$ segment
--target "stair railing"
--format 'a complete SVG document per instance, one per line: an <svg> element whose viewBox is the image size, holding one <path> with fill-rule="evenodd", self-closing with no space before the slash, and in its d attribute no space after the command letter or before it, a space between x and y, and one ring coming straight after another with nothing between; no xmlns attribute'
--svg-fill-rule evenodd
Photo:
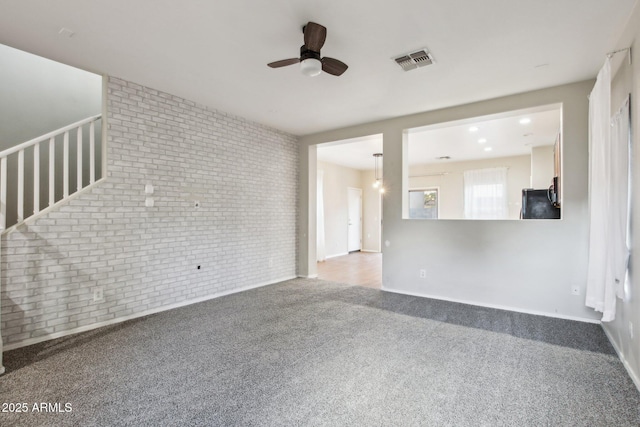
<svg viewBox="0 0 640 427"><path fill-rule="evenodd" d="M99 114L79 121L0 152L0 233L7 231L7 201L8 169L8 157L17 153L17 174L11 174L12 185L16 185L13 180L17 180L17 225L41 211L40 190L40 155L41 143L48 140L48 208L68 198L70 194L76 192L71 190L69 179L71 167L70 162L70 138L75 130L76 144L76 191L83 189L83 129L88 125L89 145L89 179L88 186L96 182L96 122L101 119L101 114ZM25 151L33 149L33 212L26 215L24 211L25 189ZM63 191L62 198L57 201L55 195L56 173L55 153L56 149L56 137L62 136L63 148L62 169Z"/></svg>

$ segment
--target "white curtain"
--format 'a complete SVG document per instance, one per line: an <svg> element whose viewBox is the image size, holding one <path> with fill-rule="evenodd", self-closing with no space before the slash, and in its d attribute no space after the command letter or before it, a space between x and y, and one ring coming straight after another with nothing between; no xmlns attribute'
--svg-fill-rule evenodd
<svg viewBox="0 0 640 427"><path fill-rule="evenodd" d="M324 191L323 187L324 175L324 171L318 169L317 176L317 235L316 239L317 243L317 261L321 262L326 260L325 235L324 199Z"/></svg>
<svg viewBox="0 0 640 427"><path fill-rule="evenodd" d="M630 217L630 163L631 155L629 98L627 97L623 105L611 119L611 153L612 179L610 195L611 199L610 205L613 209L612 218L612 279L615 283L616 295L620 298L624 298L624 284L628 277L627 270L629 257Z"/></svg>
<svg viewBox="0 0 640 427"><path fill-rule="evenodd" d="M610 93L611 74L610 63L608 58L597 78L596 84L590 96L589 109L589 208L590 217L589 260L587 275L586 305L603 313L602 322L612 321L615 317L616 295L623 298L623 288L627 275L627 268L629 253L628 245L629 215L629 180L630 142L629 103L627 99L620 110L611 118Z"/></svg>
<svg viewBox="0 0 640 427"><path fill-rule="evenodd" d="M507 181L507 168L502 168L494 168L474 170L469 170L464 172L464 217L467 219L508 219Z"/></svg>
<svg viewBox="0 0 640 427"><path fill-rule="evenodd" d="M612 289L606 290L607 248L608 225L607 216L608 194L609 183L608 178L610 174L607 152L610 146L610 94L611 71L610 62L608 58L597 76L596 83L589 97L589 218L590 222L589 249L589 259L587 275L586 305L604 314L603 318L613 318L615 314L615 300Z"/></svg>

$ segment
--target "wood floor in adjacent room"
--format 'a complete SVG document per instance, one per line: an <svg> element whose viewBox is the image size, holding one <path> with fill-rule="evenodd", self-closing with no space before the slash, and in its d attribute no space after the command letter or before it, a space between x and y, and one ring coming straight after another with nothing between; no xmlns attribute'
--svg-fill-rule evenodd
<svg viewBox="0 0 640 427"><path fill-rule="evenodd" d="M318 278L323 280L368 287L376 289L380 289L382 285L382 253L360 252L354 252L347 255L331 258L317 264Z"/></svg>

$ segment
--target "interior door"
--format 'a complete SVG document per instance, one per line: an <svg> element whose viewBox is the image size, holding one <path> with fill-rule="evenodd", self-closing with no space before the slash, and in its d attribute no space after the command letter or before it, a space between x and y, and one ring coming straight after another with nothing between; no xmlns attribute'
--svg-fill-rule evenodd
<svg viewBox="0 0 640 427"><path fill-rule="evenodd" d="M362 249L362 189L356 188L348 188L348 252L358 251Z"/></svg>

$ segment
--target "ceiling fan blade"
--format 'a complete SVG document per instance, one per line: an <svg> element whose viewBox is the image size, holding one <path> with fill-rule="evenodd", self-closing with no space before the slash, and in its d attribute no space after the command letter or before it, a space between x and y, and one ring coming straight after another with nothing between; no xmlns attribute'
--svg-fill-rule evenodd
<svg viewBox="0 0 640 427"><path fill-rule="evenodd" d="M327 29L326 31L326 27L319 24L313 22L309 22L304 28L304 42L307 48L308 49L315 52L319 52L325 42Z"/></svg>
<svg viewBox="0 0 640 427"><path fill-rule="evenodd" d="M281 60L269 63L268 66L272 68L277 68L286 66L291 65L296 63L300 63L298 58L291 58L289 59Z"/></svg>
<svg viewBox="0 0 640 427"><path fill-rule="evenodd" d="M327 73L335 76L339 76L343 74L347 70L348 66L344 63L336 59L328 57L325 57L321 59L322 65L322 70Z"/></svg>
<svg viewBox="0 0 640 427"><path fill-rule="evenodd" d="M267 65L272 68L276 68L285 67L289 65L297 64L301 60L297 58L290 58L288 59L281 59L280 61L276 61L268 63Z"/></svg>

